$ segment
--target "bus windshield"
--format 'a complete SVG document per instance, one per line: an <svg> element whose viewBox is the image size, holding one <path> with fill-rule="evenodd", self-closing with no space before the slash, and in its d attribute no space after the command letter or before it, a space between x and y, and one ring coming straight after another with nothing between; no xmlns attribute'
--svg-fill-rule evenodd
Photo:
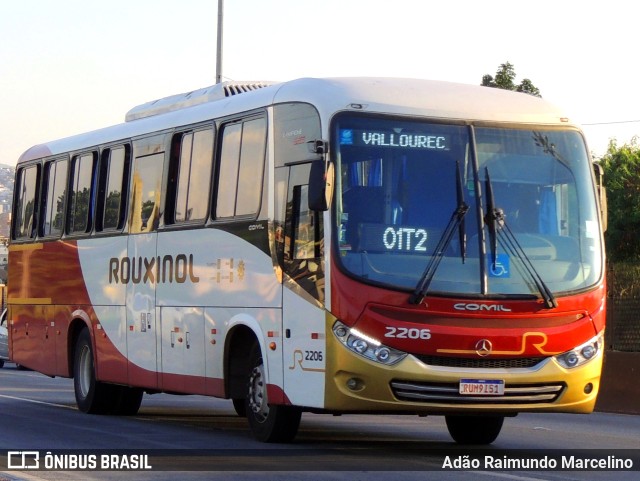
<svg viewBox="0 0 640 481"><path fill-rule="evenodd" d="M525 127L517 128L491 127L344 114L334 121L334 149L337 166L337 194L334 206L339 263L349 274L366 282L398 289L414 290L428 277L429 293L444 295L506 295L540 298L541 291L565 294L593 286L601 277L603 260L598 215L590 163L582 136L577 130ZM433 272L426 272L434 257L439 261Z"/></svg>

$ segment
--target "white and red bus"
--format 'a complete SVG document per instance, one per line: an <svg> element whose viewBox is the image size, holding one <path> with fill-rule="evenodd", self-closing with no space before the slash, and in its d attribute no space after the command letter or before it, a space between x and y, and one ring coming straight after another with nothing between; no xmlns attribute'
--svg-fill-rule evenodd
<svg viewBox="0 0 640 481"><path fill-rule="evenodd" d="M223 84L132 108L123 124L31 147L17 164L9 264L8 294L11 359L50 376L73 377L78 408L87 413L136 414L144 392L190 393L230 399L260 441L289 441L296 435L302 413L392 413L444 415L452 438L461 443L490 443L498 436L505 417L531 411L588 413L594 409L602 366L605 319L605 288L600 191L583 135L557 108L534 96L483 87L417 80L344 78L298 80L274 84Z"/></svg>

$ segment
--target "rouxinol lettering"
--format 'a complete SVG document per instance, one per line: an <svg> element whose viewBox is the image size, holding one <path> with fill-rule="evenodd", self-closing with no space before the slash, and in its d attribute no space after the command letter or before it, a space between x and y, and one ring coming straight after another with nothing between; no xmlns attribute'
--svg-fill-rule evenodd
<svg viewBox="0 0 640 481"><path fill-rule="evenodd" d="M175 257L171 255L160 256L148 258L144 257L126 257L120 258L112 257L109 261L109 283L131 284L148 283L184 283L188 280L193 283L199 283L199 277L194 275L193 262L193 254L180 254Z"/></svg>

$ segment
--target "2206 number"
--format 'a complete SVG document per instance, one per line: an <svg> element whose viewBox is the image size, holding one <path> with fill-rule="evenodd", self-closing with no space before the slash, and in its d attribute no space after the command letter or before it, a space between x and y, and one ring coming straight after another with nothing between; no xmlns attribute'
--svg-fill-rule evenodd
<svg viewBox="0 0 640 481"><path fill-rule="evenodd" d="M305 360L312 361L322 361L323 359L323 355L322 351L314 351L306 350L305 353Z"/></svg>
<svg viewBox="0 0 640 481"><path fill-rule="evenodd" d="M427 340L431 338L431 333L430 329L422 328L424 329L399 327L399 328L387 326L386 329L385 337L389 338L408 339L418 339Z"/></svg>

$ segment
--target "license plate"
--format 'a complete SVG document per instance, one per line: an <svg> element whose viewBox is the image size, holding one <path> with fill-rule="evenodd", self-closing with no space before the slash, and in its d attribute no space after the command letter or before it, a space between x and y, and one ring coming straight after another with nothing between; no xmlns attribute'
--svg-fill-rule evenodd
<svg viewBox="0 0 640 481"><path fill-rule="evenodd" d="M471 396L475 395L486 396L504 396L504 380L491 380L469 379L460 379L459 392L462 395L467 395Z"/></svg>

